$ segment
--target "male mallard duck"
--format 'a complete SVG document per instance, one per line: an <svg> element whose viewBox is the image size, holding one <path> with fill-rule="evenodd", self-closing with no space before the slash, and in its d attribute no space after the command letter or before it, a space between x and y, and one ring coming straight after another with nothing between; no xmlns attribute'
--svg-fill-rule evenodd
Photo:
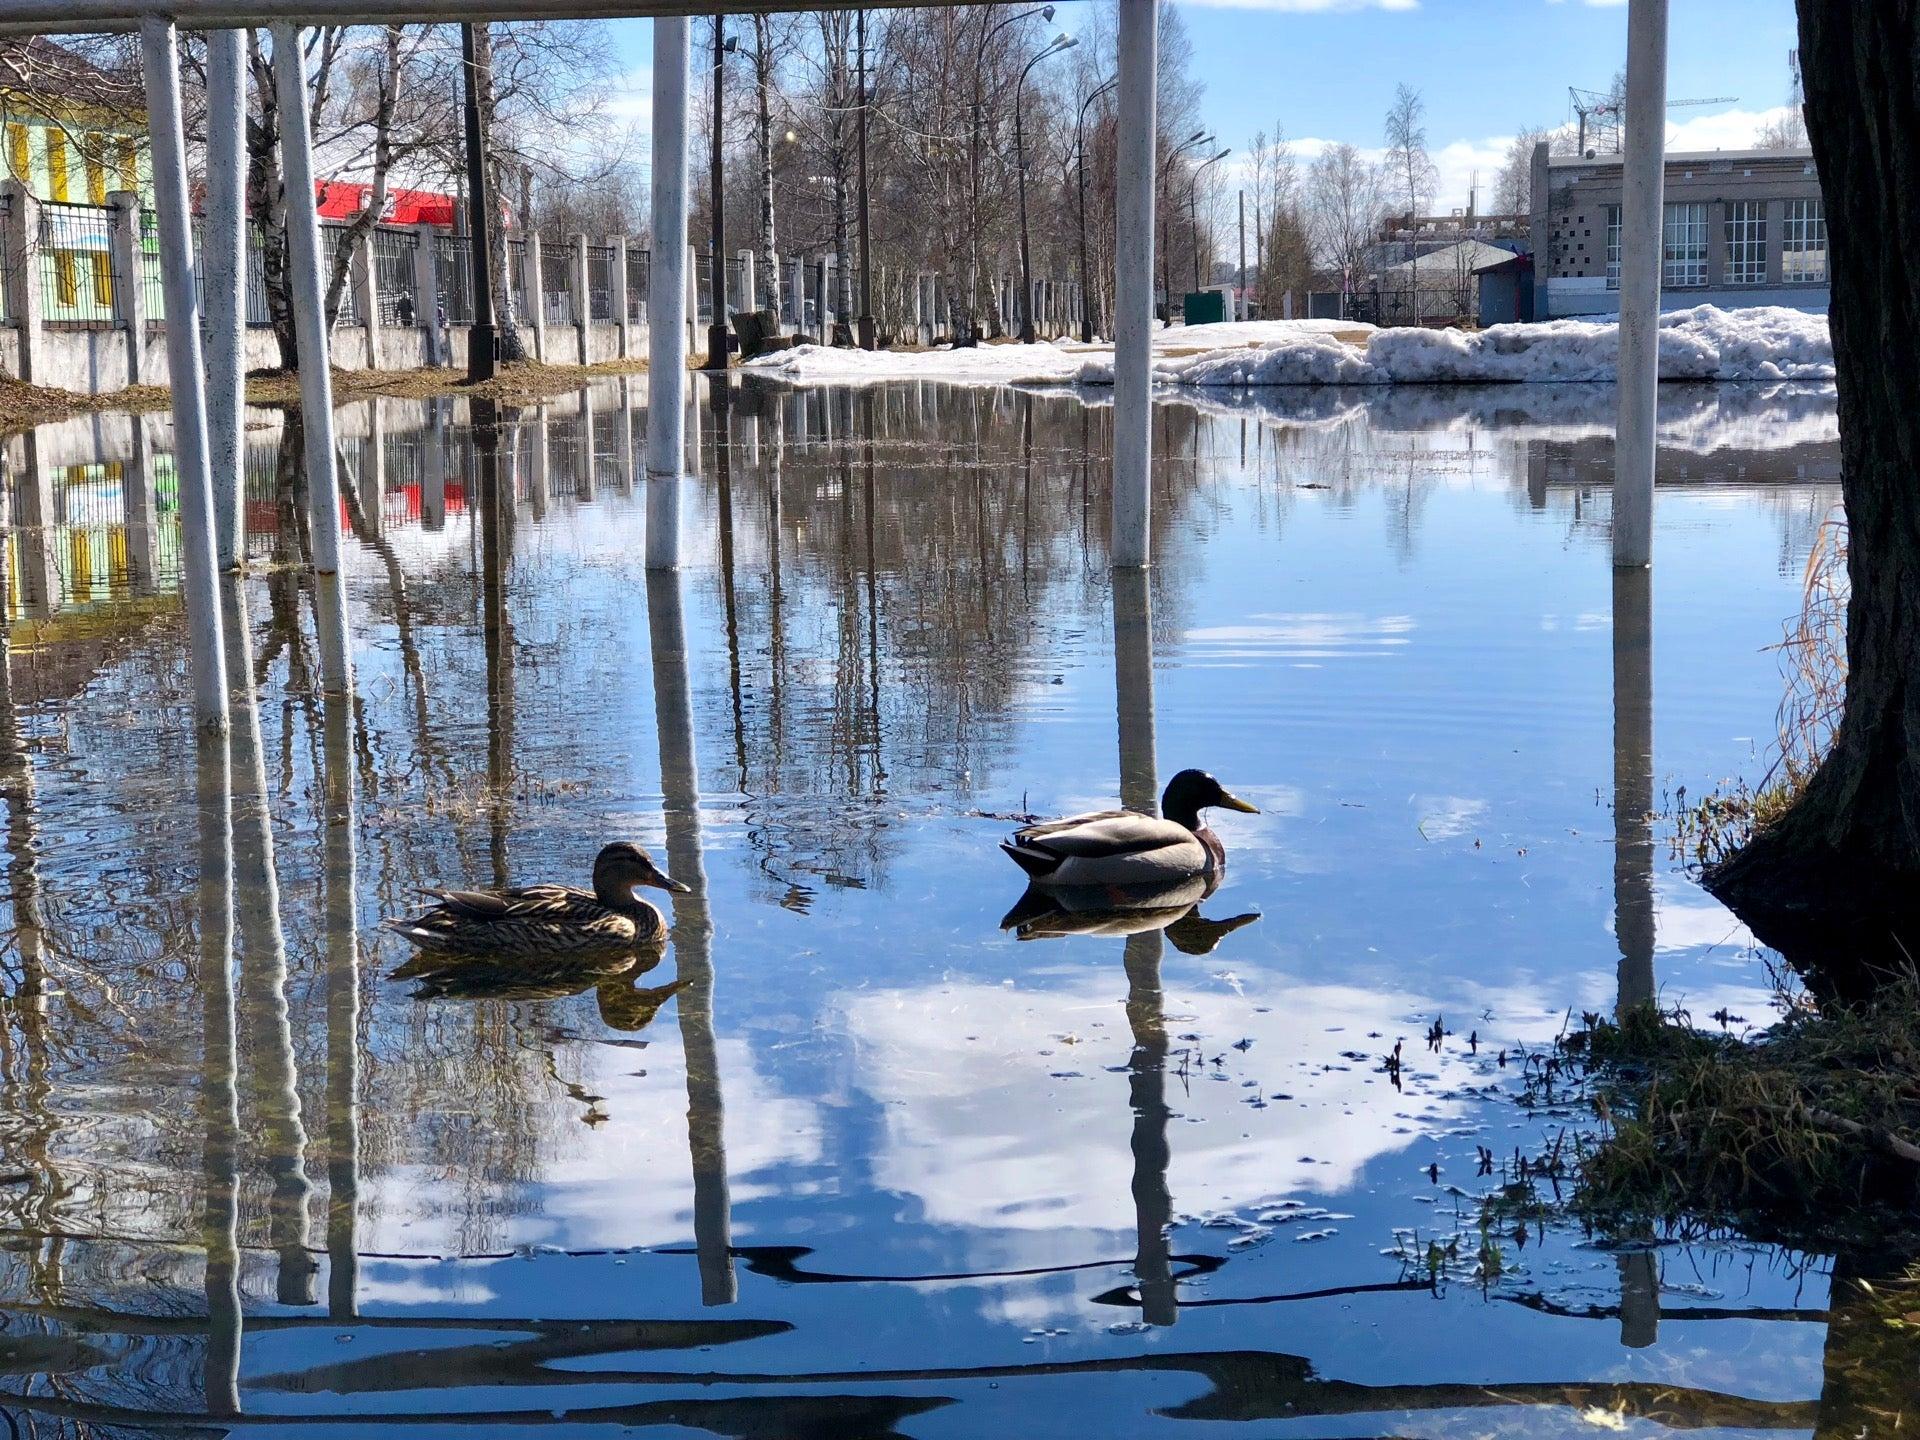
<svg viewBox="0 0 1920 1440"><path fill-rule="evenodd" d="M496 891L425 890L437 903L411 918L389 918L383 924L424 950L481 956L540 955L616 950L664 944L668 928L658 909L633 895L635 886L648 885L683 894L690 888L661 872L644 850L626 841L606 845L595 859L592 891L550 883Z"/></svg>
<svg viewBox="0 0 1920 1440"><path fill-rule="evenodd" d="M1225 852L1220 840L1201 822L1200 811L1218 806L1244 813L1258 813L1256 807L1228 793L1211 774L1190 768L1174 775L1163 792L1160 818L1124 810L1093 813L1030 825L1017 831L1002 847L1039 888L1162 885L1197 875L1208 875L1225 866Z"/></svg>

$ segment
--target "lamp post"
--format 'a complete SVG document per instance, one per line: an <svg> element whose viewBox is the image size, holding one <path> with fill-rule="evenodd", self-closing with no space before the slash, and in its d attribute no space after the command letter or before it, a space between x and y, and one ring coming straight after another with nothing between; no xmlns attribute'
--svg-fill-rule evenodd
<svg viewBox="0 0 1920 1440"><path fill-rule="evenodd" d="M724 371L728 368L728 333L725 284L725 244L723 150L724 59L734 48L736 42L724 36L724 13L715 13L713 17L713 106L710 165L711 246L712 250L710 269L711 312L705 370Z"/></svg>
<svg viewBox="0 0 1920 1440"><path fill-rule="evenodd" d="M1167 312L1167 323L1171 323L1170 245L1168 236L1167 215L1171 205L1156 206L1159 216L1161 234L1159 248L1162 293ZM1170 150L1162 163L1160 174L1162 189L1171 174L1173 165L1179 156L1198 145L1212 143L1215 137L1202 128Z"/></svg>
<svg viewBox="0 0 1920 1440"><path fill-rule="evenodd" d="M1032 289L1030 255L1030 236L1026 192L1026 168L1023 133L1023 87L1028 74L1041 60L1074 47L1079 42L1069 34L1057 37L1027 62L1016 83L1015 102L1015 130L1021 245L1022 289L1020 311L1020 339L1022 343L1033 343L1036 338L1032 315Z"/></svg>
<svg viewBox="0 0 1920 1440"><path fill-rule="evenodd" d="M969 270L968 317L971 341L978 341L978 323L980 244L982 205L981 189L983 160L984 99L983 92L986 52L992 37L1008 25L1038 14L1049 24L1054 19L1055 5L1048 4L1007 16L983 28L974 66L969 147L969 194L971 221L971 253Z"/></svg>
<svg viewBox="0 0 1920 1440"><path fill-rule="evenodd" d="M1190 188L1190 223L1192 231L1192 242L1194 289L1198 292L1202 282L1200 262L1200 240L1197 216L1197 196L1201 173L1211 165L1225 158L1230 152L1230 147L1223 147L1220 151L1195 167Z"/></svg>
<svg viewBox="0 0 1920 1440"><path fill-rule="evenodd" d="M1076 127L1076 140L1079 236L1079 272L1081 295L1081 343L1092 343L1094 328L1089 280L1085 175L1084 127L1087 112L1093 101L1117 86L1117 75L1092 91L1082 103Z"/></svg>
<svg viewBox="0 0 1920 1440"><path fill-rule="evenodd" d="M868 168L868 128L869 110L866 33L867 11L863 7L857 12L858 122L859 239L861 272L860 313L857 321L858 343L862 350L871 351L876 348L876 330L871 301L871 234Z"/></svg>

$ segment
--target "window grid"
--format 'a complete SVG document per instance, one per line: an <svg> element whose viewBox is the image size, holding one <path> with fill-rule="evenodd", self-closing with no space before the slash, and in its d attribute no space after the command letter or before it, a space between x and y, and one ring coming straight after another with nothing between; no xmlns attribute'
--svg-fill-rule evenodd
<svg viewBox="0 0 1920 1440"><path fill-rule="evenodd" d="M1617 290L1620 285L1622 207L1618 204L1606 206L1606 287L1610 290Z"/></svg>
<svg viewBox="0 0 1920 1440"><path fill-rule="evenodd" d="M1786 201L1783 232L1783 281L1790 283L1824 282L1827 278L1827 240L1822 201L1816 198Z"/></svg>
<svg viewBox="0 0 1920 1440"><path fill-rule="evenodd" d="M1725 221L1725 283L1732 285L1756 285L1765 283L1767 276L1767 240L1764 202L1742 201L1729 204Z"/></svg>
<svg viewBox="0 0 1920 1440"><path fill-rule="evenodd" d="M1705 203L1679 203L1665 206L1663 284L1667 288L1698 288L1707 284L1707 208Z"/></svg>

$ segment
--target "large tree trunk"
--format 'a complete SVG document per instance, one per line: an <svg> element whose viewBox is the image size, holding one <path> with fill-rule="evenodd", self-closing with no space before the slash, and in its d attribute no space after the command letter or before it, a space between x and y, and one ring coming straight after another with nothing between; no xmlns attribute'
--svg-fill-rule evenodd
<svg viewBox="0 0 1920 1440"><path fill-rule="evenodd" d="M250 219L259 229L262 252L262 275L269 319L277 343L282 371L293 372L298 368L298 351L290 295L283 178L279 163L279 119L270 63L260 44L260 31L248 31L249 62L258 109L249 113L246 125L247 165L247 208Z"/></svg>
<svg viewBox="0 0 1920 1440"><path fill-rule="evenodd" d="M1836 363L1844 497L1849 526L1848 682L1844 711L1831 751L1793 808L1707 877L1708 887L1748 922L1760 938L1845 991L1870 985L1875 969L1920 959L1920 488L1920 407L1914 403L1914 375L1920 372L1920 244L1913 235L1920 195L1920 0L1797 0L1807 122L1826 205L1832 290L1830 318Z"/></svg>
<svg viewBox="0 0 1920 1440"><path fill-rule="evenodd" d="M759 253L757 265L761 307L774 315L776 334L780 317L780 275L775 240L775 180L772 133L771 94L775 78L772 50L772 19L764 13L754 17L757 96L759 189Z"/></svg>

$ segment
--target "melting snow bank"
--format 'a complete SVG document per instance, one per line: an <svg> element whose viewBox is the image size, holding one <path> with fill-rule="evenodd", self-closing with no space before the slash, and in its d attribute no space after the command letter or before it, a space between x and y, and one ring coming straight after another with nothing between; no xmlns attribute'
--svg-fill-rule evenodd
<svg viewBox="0 0 1920 1440"><path fill-rule="evenodd" d="M1614 321L1561 320L1496 326L1481 331L1382 329L1340 321L1261 321L1160 330L1155 334L1155 379L1163 383L1203 389L1287 386L1589 382L1614 380L1619 330ZM964 384L1112 384L1112 346L1060 343L916 352L870 352L803 346L748 362L743 369L800 384L865 384L914 379ZM1826 316L1778 306L1727 310L1705 305L1662 314L1659 353L1662 380L1729 381L1831 380L1835 374Z"/></svg>

